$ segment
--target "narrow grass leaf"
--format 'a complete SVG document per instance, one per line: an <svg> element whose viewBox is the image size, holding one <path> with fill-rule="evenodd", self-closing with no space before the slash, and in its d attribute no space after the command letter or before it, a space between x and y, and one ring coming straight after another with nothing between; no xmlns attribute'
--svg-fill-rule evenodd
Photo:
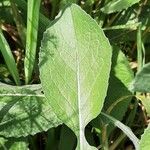
<svg viewBox="0 0 150 150"><path fill-rule="evenodd" d="M130 23L123 25L119 25L108 27L102 29L106 31L111 30L119 30L123 29L130 30L137 30L137 29L139 25L139 23Z"/></svg>
<svg viewBox="0 0 150 150"><path fill-rule="evenodd" d="M103 12L108 14L121 11L124 9L126 9L139 2L141 0L112 0L106 4L102 9L101 7L101 11L103 11Z"/></svg>
<svg viewBox="0 0 150 150"><path fill-rule="evenodd" d="M9 46L0 28L0 50L3 56L9 70L14 80L17 85L20 85L20 82L19 75L15 61Z"/></svg>
<svg viewBox="0 0 150 150"><path fill-rule="evenodd" d="M43 37L43 33L46 29L50 23L49 17L48 19L45 15L44 16L41 12L39 15L39 23L38 34L37 47L41 46L40 45L41 40ZM22 15L22 17L25 18L26 16L27 8L27 4L26 0L16 0L14 1L17 6L20 11L21 9ZM25 21L24 22L25 24Z"/></svg>
<svg viewBox="0 0 150 150"><path fill-rule="evenodd" d="M122 123L118 120L109 115L105 114L106 113L101 112L101 116L102 115L107 118L116 126L124 132L124 135L125 133L128 137L133 143L136 149L136 150L140 150L139 147L139 140L134 134L129 127L128 127Z"/></svg>
<svg viewBox="0 0 150 150"><path fill-rule="evenodd" d="M27 26L26 41L26 45L25 60L24 64L25 74L25 81L27 85L30 81L32 76L33 70L35 63L36 54L37 40L38 27L39 21L39 15L41 0L34 0L30 1L28 0L27 9L28 7L27 12Z"/></svg>
<svg viewBox="0 0 150 150"><path fill-rule="evenodd" d="M44 30L45 31L47 26L48 26L50 22L48 18L42 14L40 12L39 17L39 26L41 30L42 28L42 32ZM24 0L15 0L15 2L19 8L21 8L23 14L25 14L27 11L26 7L27 9L27 2Z"/></svg>
<svg viewBox="0 0 150 150"><path fill-rule="evenodd" d="M26 29L24 24L23 19L20 14L18 9L14 1L15 0L10 0L12 11L14 20L16 24L17 29L21 40L24 48L25 48L26 38Z"/></svg>

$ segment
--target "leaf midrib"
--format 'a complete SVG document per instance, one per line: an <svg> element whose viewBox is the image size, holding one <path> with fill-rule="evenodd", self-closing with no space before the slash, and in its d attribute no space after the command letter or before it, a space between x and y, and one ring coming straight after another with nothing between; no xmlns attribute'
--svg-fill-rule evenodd
<svg viewBox="0 0 150 150"><path fill-rule="evenodd" d="M83 130L82 126L83 127L82 117L81 108L81 104L80 106L81 102L81 96L80 81L80 65L79 56L79 52L78 50L79 48L77 43L78 39L76 31L77 27L76 29L75 24L73 13L72 12L74 10L71 10L72 8L71 6L70 10L71 13L70 13L72 17L71 18L73 29L75 42L76 52L76 72L77 88L77 101L78 105L77 103L78 108L79 122L79 143L80 141L79 148L83 142L84 134Z"/></svg>

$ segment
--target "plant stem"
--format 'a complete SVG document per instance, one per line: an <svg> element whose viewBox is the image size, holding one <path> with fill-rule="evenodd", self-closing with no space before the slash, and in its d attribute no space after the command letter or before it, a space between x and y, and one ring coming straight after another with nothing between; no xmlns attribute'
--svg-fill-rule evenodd
<svg viewBox="0 0 150 150"><path fill-rule="evenodd" d="M124 133L121 133L121 134L117 139L109 148L109 150L115 150L117 147L126 136Z"/></svg>
<svg viewBox="0 0 150 150"><path fill-rule="evenodd" d="M108 145L107 132L107 125L105 124L102 129L102 140L103 150L108 150Z"/></svg>
<svg viewBox="0 0 150 150"><path fill-rule="evenodd" d="M138 27L137 34L137 55L138 69L138 73L140 71L143 65L141 64L143 64L142 57L142 35L141 31L142 33L141 27L141 25L142 27L141 22Z"/></svg>

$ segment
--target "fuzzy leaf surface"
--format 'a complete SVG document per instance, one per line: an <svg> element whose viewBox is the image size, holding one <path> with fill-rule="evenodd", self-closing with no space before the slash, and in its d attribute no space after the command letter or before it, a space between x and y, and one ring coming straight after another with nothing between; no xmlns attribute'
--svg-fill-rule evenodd
<svg viewBox="0 0 150 150"><path fill-rule="evenodd" d="M94 150L95 148L90 146L87 142L84 135L84 130L86 125L99 114L102 108L108 85L108 81L111 63L111 48L108 41L103 32L95 21L88 15L78 6L74 4L72 4L65 9L57 18L53 23L47 30L44 35L41 48L40 55L40 76L42 85L45 95L54 111L60 119L64 123L74 131L78 139L77 150Z"/></svg>

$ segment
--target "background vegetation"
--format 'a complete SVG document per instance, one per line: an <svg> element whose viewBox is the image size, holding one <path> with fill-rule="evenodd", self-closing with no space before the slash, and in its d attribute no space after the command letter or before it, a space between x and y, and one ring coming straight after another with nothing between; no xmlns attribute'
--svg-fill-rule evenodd
<svg viewBox="0 0 150 150"><path fill-rule="evenodd" d="M116 119L132 129L133 132L140 140L142 135L142 141L140 141L141 149L146 150L150 149L150 143L148 141L150 130L148 125L150 117L150 63L149 65L150 57L150 0L91 0L27 0L0 0L0 149L23 150L23 149L40 150L71 150L75 149L77 141L75 134L63 123L57 120L56 114L52 111L44 97L39 78L38 55L44 31L64 7L67 3L76 3L92 17L103 30L112 46L113 51L112 64L107 94L102 112L106 113L100 115L86 126L85 133L86 138L90 145L97 147L97 149L122 150L129 150L134 149L134 144L121 130L117 128L114 119ZM112 120L105 116L106 114L114 117ZM126 128L120 126L122 130ZM145 129L145 134L143 135Z"/></svg>

